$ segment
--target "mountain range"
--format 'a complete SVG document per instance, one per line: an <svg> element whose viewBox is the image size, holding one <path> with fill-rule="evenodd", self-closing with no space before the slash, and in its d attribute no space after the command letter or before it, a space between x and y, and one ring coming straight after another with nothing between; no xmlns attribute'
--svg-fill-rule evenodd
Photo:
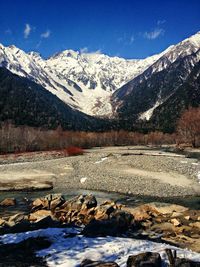
<svg viewBox="0 0 200 267"><path fill-rule="evenodd" d="M35 52L26 53L13 45L6 47L0 44L0 109L1 113L0 120L12 119L18 124L23 123L30 125L54 128L61 124L65 129L94 130L101 130L116 127L127 129L141 128L173 132L178 118L183 110L190 106L200 106L200 31L192 36L175 45L171 46L159 54L143 59L125 59L117 57L110 57L98 52L88 53L66 50L56 54L46 60Z"/></svg>

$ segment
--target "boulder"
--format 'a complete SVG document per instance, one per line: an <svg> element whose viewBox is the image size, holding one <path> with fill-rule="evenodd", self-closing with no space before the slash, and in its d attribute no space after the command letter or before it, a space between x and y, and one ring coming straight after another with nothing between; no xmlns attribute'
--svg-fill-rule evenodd
<svg viewBox="0 0 200 267"><path fill-rule="evenodd" d="M124 233L133 228L134 226L134 222L132 214L129 213L125 211L117 210L111 214L110 218L106 220L94 220L96 219L91 220L89 224L86 225L82 233L86 236L94 237L95 236L119 236Z"/></svg>
<svg viewBox="0 0 200 267"><path fill-rule="evenodd" d="M148 252L144 252L137 255L131 256L130 255L127 261L127 267L160 267L162 266L161 262L161 258L159 253Z"/></svg>
<svg viewBox="0 0 200 267"><path fill-rule="evenodd" d="M20 242L16 243L4 244L0 244L0 266L3 267L24 267L33 266L42 267L47 266L46 261L44 258L36 256L35 251L41 250L50 247L51 244L52 243L43 237L37 237L35 238L29 238Z"/></svg>
<svg viewBox="0 0 200 267"><path fill-rule="evenodd" d="M134 226L134 218L132 214L128 212L121 210L117 210L111 214L110 218L113 223L114 224L115 224L118 229L119 232L124 232L130 228L130 227Z"/></svg>
<svg viewBox="0 0 200 267"><path fill-rule="evenodd" d="M32 204L32 210L47 209L55 210L54 209L61 206L65 201L64 197L60 194L50 194L48 195L47 195L43 198L39 198L33 201Z"/></svg>
<svg viewBox="0 0 200 267"><path fill-rule="evenodd" d="M12 216L9 217L8 222L14 225L15 224L16 224L28 219L28 216L25 215L21 213L17 213L19 214L16 214Z"/></svg>
<svg viewBox="0 0 200 267"><path fill-rule="evenodd" d="M118 231L117 227L113 223L111 220L104 220L100 221L93 219L90 223L86 225L82 232L82 234L88 237L105 236L114 236L118 235Z"/></svg>
<svg viewBox="0 0 200 267"><path fill-rule="evenodd" d="M153 225L151 228L152 231L155 231L160 233L161 232L173 233L176 232L176 227L171 223L167 222L163 222L163 223Z"/></svg>
<svg viewBox="0 0 200 267"><path fill-rule="evenodd" d="M41 229L45 228L43 229L50 227L55 227L53 228L60 227L60 222L54 219L50 216L45 216L47 217L44 217L40 219L33 223L32 224L31 226L33 230Z"/></svg>
<svg viewBox="0 0 200 267"><path fill-rule="evenodd" d="M200 222L198 221L196 222L195 222L188 224L192 227L199 228L200 230Z"/></svg>
<svg viewBox="0 0 200 267"><path fill-rule="evenodd" d="M20 221L16 223L13 221L6 221L2 228L0 228L0 234L15 233L25 232L30 230L30 222L27 220L23 220L21 221Z"/></svg>
<svg viewBox="0 0 200 267"><path fill-rule="evenodd" d="M8 198L4 199L4 200L0 202L0 206L5 207L11 206L15 206L16 204L16 200L13 198Z"/></svg>
<svg viewBox="0 0 200 267"><path fill-rule="evenodd" d="M52 214L50 210L40 210L36 211L32 213L30 213L29 218L28 216L29 221L37 221L49 216L52 216Z"/></svg>
<svg viewBox="0 0 200 267"><path fill-rule="evenodd" d="M173 220L172 218L170 222L176 227L181 225L181 223L179 219L175 218L173 218Z"/></svg>
<svg viewBox="0 0 200 267"><path fill-rule="evenodd" d="M159 213L164 214L173 214L175 212L179 213L179 214L184 212L188 210L188 208L184 207L184 206L172 204L173 205L169 205L160 207L156 207L156 209Z"/></svg>
<svg viewBox="0 0 200 267"><path fill-rule="evenodd" d="M84 195L84 200L82 209L87 208L85 209L90 209L97 206L97 202L96 198L92 195L86 195L85 197Z"/></svg>
<svg viewBox="0 0 200 267"><path fill-rule="evenodd" d="M61 205L60 209L67 210L65 211L73 210L80 211L82 209L90 209L97 206L97 202L96 198L92 195L88 195L84 196L85 195L81 195L76 197L75 197L67 201L63 204Z"/></svg>
<svg viewBox="0 0 200 267"><path fill-rule="evenodd" d="M111 213L114 212L116 207L114 202L106 202L102 204L96 209L95 215L95 219L98 220L104 220L108 219Z"/></svg>
<svg viewBox="0 0 200 267"><path fill-rule="evenodd" d="M32 203L32 210L34 210L43 209L45 206L45 209L48 205L47 200L46 200L43 198L39 198L35 199Z"/></svg>
<svg viewBox="0 0 200 267"><path fill-rule="evenodd" d="M189 215L188 215L183 218L189 221L191 219Z"/></svg>
<svg viewBox="0 0 200 267"><path fill-rule="evenodd" d="M4 226L6 222L6 220L0 218L0 227Z"/></svg>
<svg viewBox="0 0 200 267"><path fill-rule="evenodd" d="M50 209L52 209L52 210L56 208L61 206L65 201L64 195L63 197L61 194L50 194L46 196L45 195L44 199L47 200L48 204L48 209L50 204Z"/></svg>
<svg viewBox="0 0 200 267"><path fill-rule="evenodd" d="M174 263L174 267L200 267L200 262L195 262L188 259L180 258L176 258Z"/></svg>
<svg viewBox="0 0 200 267"><path fill-rule="evenodd" d="M126 210L131 213L134 217L135 221L143 221L151 219L152 217L156 217L161 214L157 211L157 210L155 206L152 204L145 204L138 207L132 209L128 208L123 208Z"/></svg>
<svg viewBox="0 0 200 267"><path fill-rule="evenodd" d="M118 267L120 266L116 263L114 262L110 262L94 261L86 259L85 260L84 259L80 265L80 267Z"/></svg>

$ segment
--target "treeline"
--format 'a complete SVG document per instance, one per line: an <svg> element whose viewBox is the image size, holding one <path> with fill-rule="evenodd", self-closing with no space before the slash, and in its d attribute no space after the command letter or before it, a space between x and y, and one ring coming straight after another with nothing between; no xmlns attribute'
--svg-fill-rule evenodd
<svg viewBox="0 0 200 267"><path fill-rule="evenodd" d="M17 127L10 123L6 122L1 125L0 132L0 151L1 153L33 151L60 149L65 148L69 146L76 146L84 148L88 148L98 146L105 146L128 145L145 145L150 144L154 145L169 144L174 144L176 141L176 134L164 134L160 132L153 132L148 134L144 134L136 132L130 132L122 130L118 131L111 131L99 133L95 132L67 131L63 131L61 127L59 127L55 130L43 130L39 128L36 128L24 126Z"/></svg>
<svg viewBox="0 0 200 267"><path fill-rule="evenodd" d="M56 130L45 130L41 128L37 128L26 126L15 126L9 121L1 123L0 130L0 153L35 151L47 150L62 149L71 146L76 146L84 148L88 148L98 146L111 146L134 145L160 145L167 144L165 145L175 144L179 145L183 143L195 147L200 146L200 108L188 108L182 115L177 124L177 129L176 133L170 134L157 131L148 133L146 134L137 132L121 130L118 131L114 130L103 132L68 131L63 130L60 125Z"/></svg>

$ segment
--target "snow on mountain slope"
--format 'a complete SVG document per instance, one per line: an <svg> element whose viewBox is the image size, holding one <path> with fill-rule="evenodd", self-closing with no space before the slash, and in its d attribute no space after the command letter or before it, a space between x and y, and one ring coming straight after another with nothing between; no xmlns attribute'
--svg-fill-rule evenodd
<svg viewBox="0 0 200 267"><path fill-rule="evenodd" d="M199 61L200 39L200 31L194 35L175 45L171 46L163 52L161 57L142 73L114 92L112 98L113 108L113 112L117 114L122 113L122 115L127 116L126 112L129 111L129 114L138 115L141 120L150 120L151 117L155 109L165 102L187 78L194 67ZM163 76L162 72L166 74Z"/></svg>
<svg viewBox="0 0 200 267"><path fill-rule="evenodd" d="M129 60L117 57L111 57L97 52L89 53L78 52L71 50L66 50L55 55L47 59L43 59L39 54L34 52L26 53L14 46L5 47L0 44L0 65L5 67L12 72L16 74L30 79L41 85L53 94L72 107L90 115L101 116L112 116L113 112L113 108L111 104L111 97L116 90L124 86L130 81L144 73L145 78L148 79L153 73L158 72L166 68L178 58L196 52L200 47L200 31L196 34L188 38L176 45L170 47L161 53L144 59L137 59ZM130 87L127 89L121 89L120 94L129 93Z"/></svg>
<svg viewBox="0 0 200 267"><path fill-rule="evenodd" d="M110 97L115 90L127 82L141 73L159 58L162 55L157 55L141 60L128 60L116 57L111 57L97 53L86 53L76 52L72 50L66 50L46 60L42 58L39 54L34 52L26 53L14 46L5 47L0 44L0 64L15 74L28 78L40 84L63 101L72 107L90 115L107 116L112 115L112 107L110 103Z"/></svg>

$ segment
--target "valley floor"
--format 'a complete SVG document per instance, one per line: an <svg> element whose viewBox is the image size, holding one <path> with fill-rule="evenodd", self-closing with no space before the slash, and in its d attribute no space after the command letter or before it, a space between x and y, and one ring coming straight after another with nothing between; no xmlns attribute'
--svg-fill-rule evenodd
<svg viewBox="0 0 200 267"><path fill-rule="evenodd" d="M139 195L167 197L190 195L199 195L200 191L200 186L199 182L200 176L200 163L197 159L187 158L183 155L164 152L160 149L155 149L147 147L107 147L105 148L95 148L87 150L85 154L81 156L58 158L45 157L45 154L35 153L33 157L29 160L25 157L20 158L20 162L9 162L0 156L0 190L27 189L27 188L42 189L47 189L53 187L56 192L62 192L69 189L84 189L124 193Z"/></svg>

